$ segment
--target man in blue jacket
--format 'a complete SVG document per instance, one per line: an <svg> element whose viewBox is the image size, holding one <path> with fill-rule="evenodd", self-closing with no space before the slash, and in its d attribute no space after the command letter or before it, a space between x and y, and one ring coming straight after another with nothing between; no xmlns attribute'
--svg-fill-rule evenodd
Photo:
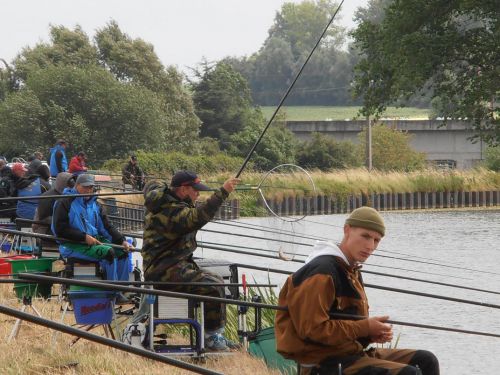
<svg viewBox="0 0 500 375"><path fill-rule="evenodd" d="M105 271L108 280L115 279L123 281L128 281L128 256L129 244L121 233L111 225L97 202L97 196L87 196L85 197L69 197L60 199L54 204L52 224L52 230L55 236L64 238L74 242L64 242L59 245L60 256L92 261L98 260L101 266ZM95 183L93 174L82 174L77 177L75 188L65 188L62 195L92 194ZM105 243L118 244L124 246L125 250L115 249Z"/></svg>
<svg viewBox="0 0 500 375"><path fill-rule="evenodd" d="M61 172L66 172L68 168L68 162L66 156L65 151L67 144L65 140L60 139L53 148L50 149L50 163L49 161L50 169L50 173L51 177L55 177Z"/></svg>

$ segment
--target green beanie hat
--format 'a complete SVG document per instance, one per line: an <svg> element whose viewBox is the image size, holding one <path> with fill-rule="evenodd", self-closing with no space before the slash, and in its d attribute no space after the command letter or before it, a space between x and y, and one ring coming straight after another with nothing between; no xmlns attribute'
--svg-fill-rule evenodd
<svg viewBox="0 0 500 375"><path fill-rule="evenodd" d="M359 227L367 229L373 230L379 233L383 236L385 235L385 225L383 219L377 211L370 207L364 206L354 210L346 220L345 224L348 224L354 227Z"/></svg>

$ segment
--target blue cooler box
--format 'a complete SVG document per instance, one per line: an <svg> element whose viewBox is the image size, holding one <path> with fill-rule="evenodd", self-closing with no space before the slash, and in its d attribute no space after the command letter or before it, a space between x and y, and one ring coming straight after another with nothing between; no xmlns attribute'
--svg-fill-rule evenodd
<svg viewBox="0 0 500 375"><path fill-rule="evenodd" d="M69 291L69 297L73 305L76 323L81 324L110 324L113 319L114 301L116 294L115 292L107 291Z"/></svg>

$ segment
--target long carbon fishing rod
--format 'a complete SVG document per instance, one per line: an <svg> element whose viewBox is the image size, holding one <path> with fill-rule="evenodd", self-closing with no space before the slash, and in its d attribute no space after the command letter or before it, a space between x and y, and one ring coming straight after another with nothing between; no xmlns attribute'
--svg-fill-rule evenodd
<svg viewBox="0 0 500 375"><path fill-rule="evenodd" d="M32 237L51 241L68 242L83 244L86 244L86 242L82 241L81 242L68 239L45 234L36 233L20 231L17 230L7 229L0 227L0 233L12 234L13 235L18 235L26 237ZM118 249L125 250L124 246L111 243L102 243L105 245L114 248ZM140 249L129 247L129 252L140 252Z"/></svg>
<svg viewBox="0 0 500 375"><path fill-rule="evenodd" d="M227 223L218 219L217 221L212 221L209 223L220 225L230 226L232 227L248 229L254 230L267 233L279 234L283 234L288 235L292 237L301 238L312 240L331 240L325 237L314 237L301 233L296 233L292 231L284 230L273 230L268 227L262 226L262 228L253 228L244 224L237 224L233 222Z"/></svg>
<svg viewBox="0 0 500 375"><path fill-rule="evenodd" d="M279 229L280 230L272 230L267 227L266 226L248 223L241 223L237 221L233 220L228 220L224 221L219 220L215 221L211 221L211 223L232 226L247 229L264 232L279 234L288 234L293 237L308 239L319 241L336 241L332 239L324 237L315 237L311 236L301 233L297 233L292 231ZM430 258L413 255L381 249L377 248L377 253L386 253L406 256L408 260L414 258L419 259L432 260L439 261L439 260ZM295 254L298 255L304 255L302 254ZM398 260L401 258L397 258Z"/></svg>
<svg viewBox="0 0 500 375"><path fill-rule="evenodd" d="M274 288L278 286L277 284L241 283L227 283L203 282L165 282L143 281L127 281L105 280L103 283L116 285L151 286L197 286L236 287L244 287L242 286L251 287L265 287ZM0 284L16 284L23 283L37 284L37 281L21 281L15 278L19 275L17 274L2 274L0 277ZM1 277L15 277L13 278L5 279L1 279ZM100 282L99 280L95 280L95 282Z"/></svg>
<svg viewBox="0 0 500 375"><path fill-rule="evenodd" d="M375 257L388 258L408 262L432 265L448 268L478 272L500 276L500 273L490 272L492 271L478 270L474 269L465 267L455 266L420 260L395 257L379 254L371 254ZM255 236L245 234L226 232L207 229L200 229L199 231L203 232L219 234L249 238L290 244L294 245L298 245L308 247L313 247L314 245L310 244L292 241L282 240L274 238ZM137 222L143 222L143 220L137 219L119 217L119 216L108 215L108 218L120 220L124 221Z"/></svg>
<svg viewBox="0 0 500 375"><path fill-rule="evenodd" d="M107 289L136 293L171 297L176 298L190 299L207 302L214 302L244 306L277 310L286 311L287 307L247 301L229 299L217 297L205 296L193 294L167 291L155 289L147 289L143 288L129 287L101 282L83 281L85 280L61 278L27 273L21 273L17 275L22 279L31 280L36 280L40 282L66 284L102 288L104 285ZM400 325L404 325L422 328L441 330L467 334L487 336L500 338L500 334L496 334L476 331L470 331L453 328L427 325L397 321L390 321L389 323ZM362 320L367 317L361 317ZM32 315L26 314L32 317Z"/></svg>
<svg viewBox="0 0 500 375"><path fill-rule="evenodd" d="M389 319L384 323L406 326L427 329L467 334L477 335L491 337L500 337L500 334L497 334L485 332L475 331L459 329L446 327L431 325L416 323L405 322L394 320ZM347 319L358 320L366 319L369 317L357 315L353 315L338 313L333 313L329 316L333 318Z"/></svg>
<svg viewBox="0 0 500 375"><path fill-rule="evenodd" d="M200 374L215 375L222 375L221 373L195 365L166 356L144 349L123 343L119 341L100 336L89 332L46 319L8 307L0 304L0 313L39 325L88 340L120 350L153 360Z"/></svg>
<svg viewBox="0 0 500 375"><path fill-rule="evenodd" d="M204 241L199 241L198 243L202 248L232 252L240 254L273 259L280 260L284 260L283 258L259 253L234 250L235 249L242 249L266 252L269 253L297 256L296 255L307 257L309 255L303 254L291 253L283 251L278 251L270 249L264 249L231 244L229 245L223 245L227 248L222 248L219 246L216 248L212 247L220 244ZM392 266L368 264L363 265L365 266L382 268L410 272L416 272L416 273L457 279L464 280L472 280L469 278L424 271ZM121 232L125 237L142 238L141 234ZM226 247L231 245L231 249ZM393 275L387 274L388 277Z"/></svg>
<svg viewBox="0 0 500 375"><path fill-rule="evenodd" d="M344 0L342 0L340 4L335 12L324 29L322 33L301 67L294 79L281 99L273 114L269 120L268 120L267 124L256 141L252 147L235 177L239 178L257 147L279 111L287 98L290 92L294 86L311 57L323 38L336 16L340 9L343 4Z"/></svg>
<svg viewBox="0 0 500 375"><path fill-rule="evenodd" d="M62 199L66 198L87 197L100 197L105 196L128 195L142 195L143 193L141 190L136 192L123 192L101 193L77 194L48 195L31 196L21 197L14 197L0 198L0 202L19 201L29 200L52 199Z"/></svg>
<svg viewBox="0 0 500 375"><path fill-rule="evenodd" d="M490 290L468 287L454 284L446 283L423 279L384 273L362 269L361 272L367 274L374 274L374 275L406 280L450 287L467 290L482 292L492 294L500 295L500 292ZM206 247L204 248L236 253L244 255L251 255L265 258L283 260L276 256L265 254L257 254L241 250L237 250L229 249L219 246L207 245L207 243L202 243L201 246ZM291 259L290 262L301 263L305 263L303 260ZM253 268L257 270L271 270L267 268ZM286 273L291 274L291 271L283 271L277 273ZM371 283L370 287L376 288L377 286ZM419 292L410 291L410 294L414 294ZM250 268L247 264L244 268ZM378 287L382 289L387 287ZM452 297L443 297L447 299ZM418 272L422 274L426 272ZM368 263L366 266L370 266ZM364 284L367 286L370 284Z"/></svg>
<svg viewBox="0 0 500 375"><path fill-rule="evenodd" d="M267 258L279 260L285 260L281 257L278 257L266 254L236 250L237 249L253 250L277 254L288 255L295 255L290 253L267 249L263 249L231 244L224 244L225 248L221 248L218 243L203 241L199 241L200 247L208 249L212 249L230 252L234 252L245 255ZM364 267L374 267L409 272L413 272L421 274L451 278L454 278L462 280L471 280L470 278L424 271L398 267L381 265L368 264L364 264ZM398 275L385 274L390 277L398 276ZM133 237L133 235L124 233L125 236ZM361 270L365 272L369 273L371 271ZM296 255L307 256L302 254L294 254ZM213 246L218 246L217 248L213 248Z"/></svg>

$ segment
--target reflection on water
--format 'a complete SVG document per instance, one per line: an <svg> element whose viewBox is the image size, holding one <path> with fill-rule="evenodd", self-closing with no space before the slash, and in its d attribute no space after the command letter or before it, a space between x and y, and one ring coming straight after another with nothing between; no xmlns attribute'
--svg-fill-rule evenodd
<svg viewBox="0 0 500 375"><path fill-rule="evenodd" d="M498 243L500 236L500 211L477 211L422 212L399 212L383 213L387 228L387 234L375 254L369 260L364 269L496 291L500 292L500 247ZM500 309L496 309L367 288L371 315L389 315L395 320L495 333L500 334ZM423 348L433 351L440 359L443 375L500 374L500 339L399 326L394 326L395 333L400 335L399 348ZM347 215L309 216L294 227L295 238L283 233L279 235L210 223L206 228L248 235L300 242L309 244L314 241L299 238L297 234L326 237L336 241L341 240L342 226ZM388 286L500 305L500 295L471 291L380 276L364 274L365 283ZM296 270L301 264L201 249L195 255L281 269ZM200 232L198 238L204 241L278 250L280 244L274 241ZM245 219L240 222L265 226L269 229L281 227L275 219ZM310 252L311 247L286 244L285 248L289 251L306 254ZM267 281L267 273L248 270L244 272L260 281ZM285 275L272 275L272 281L282 285Z"/></svg>

